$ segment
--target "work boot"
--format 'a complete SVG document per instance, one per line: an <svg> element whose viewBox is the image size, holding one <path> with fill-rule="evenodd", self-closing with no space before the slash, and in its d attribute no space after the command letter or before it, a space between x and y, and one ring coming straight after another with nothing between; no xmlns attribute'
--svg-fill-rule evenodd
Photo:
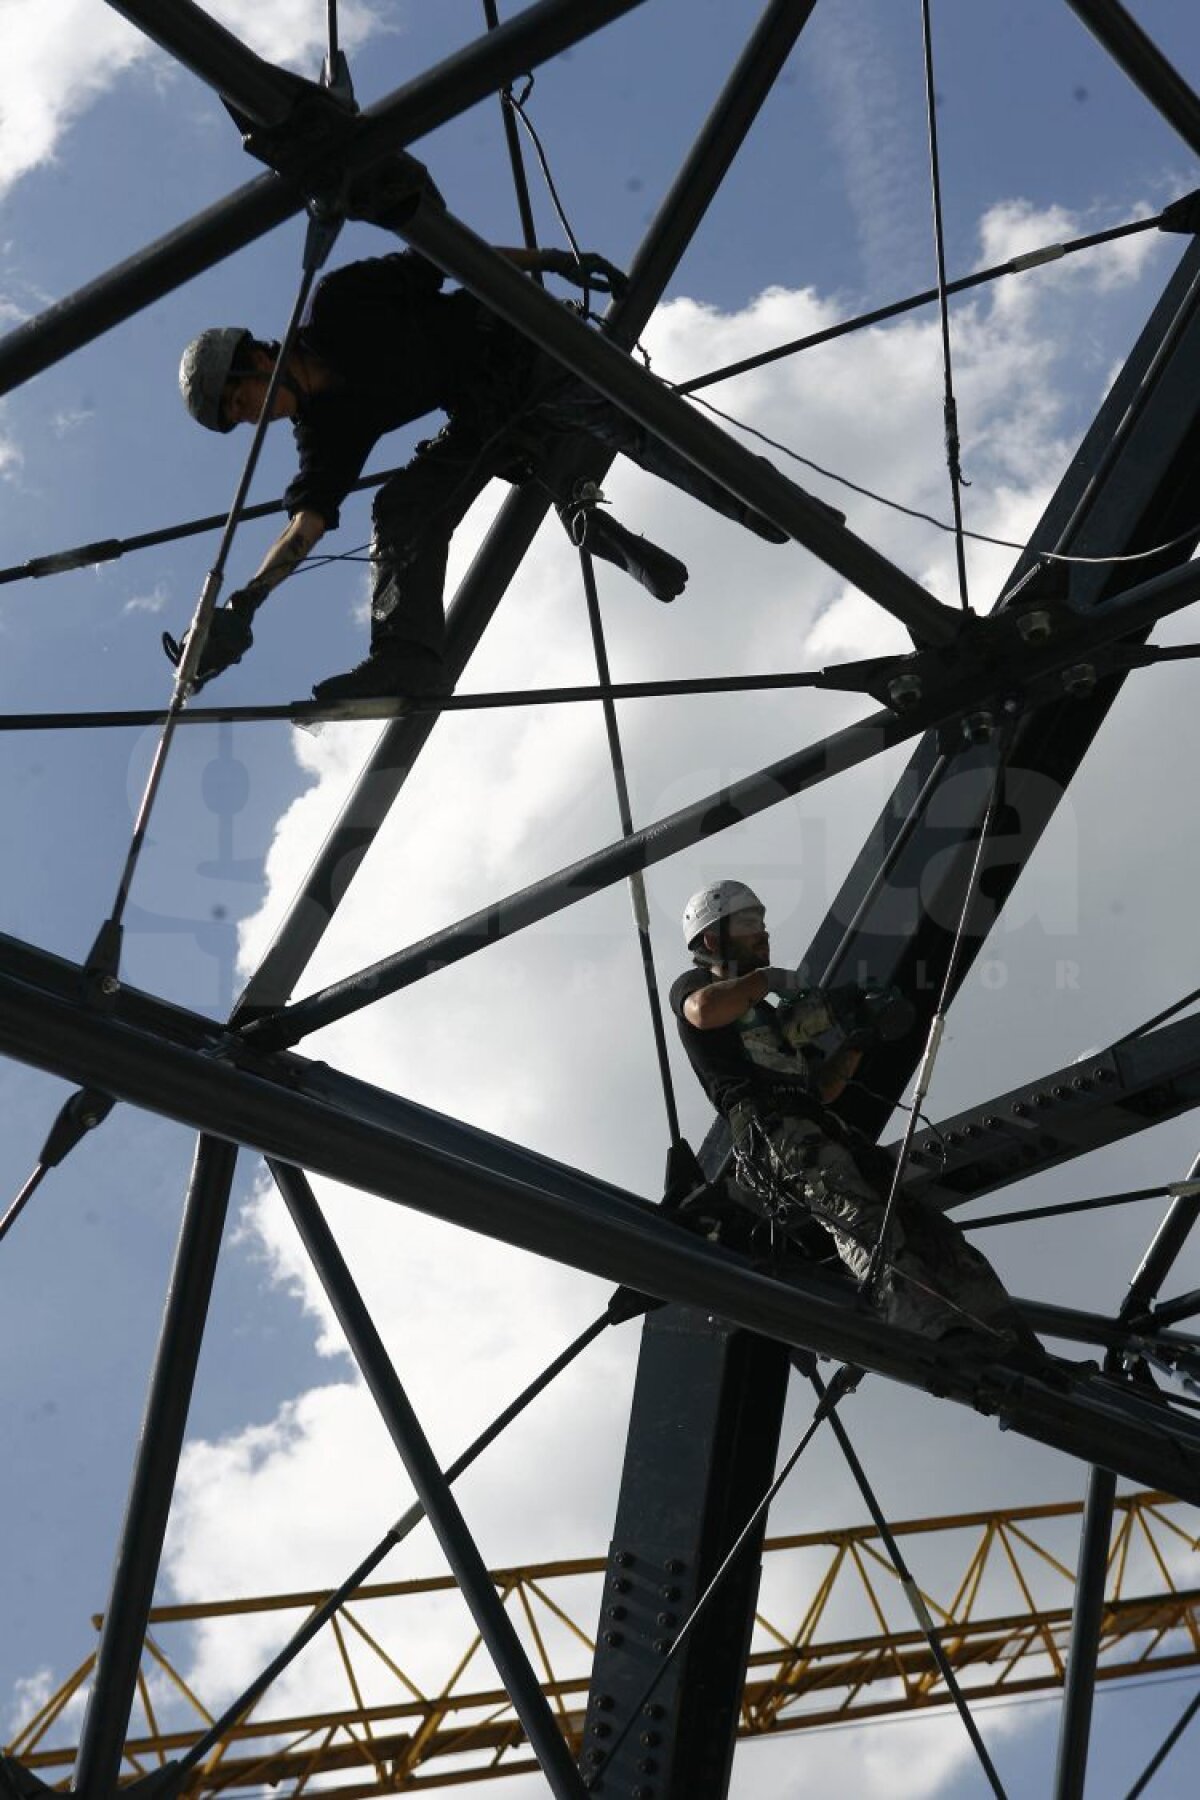
<svg viewBox="0 0 1200 1800"><path fill-rule="evenodd" d="M367 658L345 673L332 676L315 684L312 691L315 699L321 703L361 698L413 698L447 693L449 685L441 659L426 647L393 640L382 639L373 645Z"/></svg>
<svg viewBox="0 0 1200 1800"><path fill-rule="evenodd" d="M622 568L656 598L665 603L673 600L683 591L688 579L688 568L678 559L646 538L634 534L609 515L598 510L590 510L585 513L586 525L581 539L573 530L573 539L594 556Z"/></svg>

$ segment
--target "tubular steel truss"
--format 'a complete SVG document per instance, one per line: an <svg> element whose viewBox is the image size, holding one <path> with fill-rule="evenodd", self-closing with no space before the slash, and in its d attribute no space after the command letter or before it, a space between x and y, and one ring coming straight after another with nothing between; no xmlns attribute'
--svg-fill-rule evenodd
<svg viewBox="0 0 1200 1800"><path fill-rule="evenodd" d="M373 1584L354 1591L310 1652L322 1699L302 1714L262 1704L225 1731L181 1791L189 1797L273 1790L286 1798L331 1774L349 1800L525 1772L537 1767L512 1707L448 1577ZM874 1526L769 1538L764 1545L763 1587L738 1724L741 1739L857 1722L947 1705L946 1689L908 1610ZM921 1595L970 1700L998 1700L1053 1690L1063 1685L1075 1575L1070 1561L1081 1504L1062 1503L899 1522L891 1531L941 1574ZM1123 1495L1107 1555L1098 1680L1144 1678L1200 1665L1200 1589L1180 1585L1177 1574L1197 1549L1195 1513L1161 1491ZM181 1754L214 1717L177 1667L198 1631L219 1651L224 1620L233 1632L279 1617L281 1630L328 1598L320 1591L153 1607L138 1680L138 1704L124 1748L123 1777L138 1781ZM603 1559L590 1558L495 1570L491 1579L531 1650L545 1694L574 1749L580 1748ZM62 1737L69 1705L95 1668L93 1653L18 1731L10 1751L47 1782L63 1782L75 1764L76 1749Z"/></svg>
<svg viewBox="0 0 1200 1800"><path fill-rule="evenodd" d="M957 1702L1058 1684L1066 1686L1056 1796L1081 1795L1094 1682L1200 1660L1194 1585L1176 1583L1171 1539L1195 1547L1164 1494L1117 1498L1114 1470L1200 1502L1200 1423L1148 1370L1193 1367L1197 1342L1155 1323L1157 1297L1200 1211L1193 1169L1111 1319L1029 1305L1040 1328L1104 1345L1106 1366L1039 1377L1002 1363L971 1368L857 1310L837 1277L815 1268L772 1277L634 1196L287 1053L308 1033L903 741L914 756L805 960L828 981L847 971L903 986L928 1030L943 986L951 1000L1129 673L1154 658L1144 641L1157 620L1193 601L1200 464L1200 248L1190 245L990 616L957 614L762 458L751 455L628 357L816 3L770 0L632 264L630 287L596 333L551 301L452 216L408 148L419 136L635 6L639 0L538 0L390 98L358 114L341 91L274 70L188 0L126 0L117 7L221 94L268 173L0 341L1 394L306 207L319 222L341 209L400 235L655 434L908 627L916 650L825 674L880 710L770 767L615 843L298 1003L292 993L438 716L420 712L392 721L226 1027L121 987L118 910L82 969L10 940L0 941L0 1050L81 1084L46 1143L34 1183L121 1099L185 1122L201 1133L99 1649L11 1746L0 1784L27 1796L70 1763L84 1800L106 1800L127 1777L168 1795L366 1770L337 1791L359 1795L448 1782L433 1759L486 1755L469 1776L515 1770L527 1739L556 1795L586 1791L573 1757L610 1793L721 1799L734 1737L944 1703L948 1671L962 1678ZM358 1610L407 1589L367 1589L329 1628L351 1701L315 1718L242 1720L189 1772L187 1724L160 1717L159 1677L181 1684L147 1627L312 1604L315 1595L179 1610L151 1602L239 1145L264 1152L456 1578L412 1585L428 1594L459 1586L478 1630L446 1678L404 1673ZM621 1282L648 1318L616 1539L610 1561L488 1575L301 1170L307 1168ZM775 1554L825 1556L798 1628L754 1620L755 1561L750 1555L673 1662L696 1605L739 1534L764 1530L758 1510L781 1420L788 1351L824 1353L983 1411L1092 1465L1078 1570L1033 1542L1031 1526L1081 1509L1046 1508L894 1527L882 1542L940 1527L983 1532L925 1636L895 1622L874 1528L781 1541ZM1194 1032L1185 1024L1112 1051L1078 1087L1056 1077L951 1121L945 1165L917 1137L906 1179L948 1206L1196 1105ZM460 676L545 514L547 499L531 486L508 499L449 611L449 670ZM1200 100L1115 0L1071 0L1077 12L1193 150L1200 148ZM918 1034L872 1059L872 1094L850 1097L846 1117L877 1136L921 1056ZM592 1637L553 1585L574 1578L621 1605L623 1628ZM77 1752L44 1745L69 1698L92 1683ZM360 1676L362 1643L409 1695L376 1704ZM688 1456L665 1449L655 1421L685 1392ZM1020 824L999 846L984 841L1003 752L1005 806ZM659 1558L676 1611L654 1617L638 1582ZM631 1728L668 1663L655 1705L655 1757L635 1750ZM484 1648L504 1687L464 1695L461 1674ZM930 802L949 778L970 795L948 828ZM583 442L568 451L574 474L599 480L608 460ZM873 1626L842 1625L843 1582L854 1579ZM1132 575L1118 563L1061 560L1154 552ZM983 851L992 851L986 899L967 879ZM1020 1605L993 1598L999 1566L1016 1580ZM1038 1601L1029 1557L1062 1586ZM1150 1547L1151 1588L1129 1559L1141 1538ZM717 1131L702 1155L710 1171L723 1148ZM1187 211L1159 223L1190 232Z"/></svg>

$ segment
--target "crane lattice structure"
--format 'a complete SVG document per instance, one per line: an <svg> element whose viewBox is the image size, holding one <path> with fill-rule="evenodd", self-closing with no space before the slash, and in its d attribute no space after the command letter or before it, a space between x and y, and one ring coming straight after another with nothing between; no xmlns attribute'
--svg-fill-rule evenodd
<svg viewBox="0 0 1200 1800"><path fill-rule="evenodd" d="M188 0L121 0L120 10L221 94L268 173L0 341L0 392L6 392L288 217L309 210L311 275L342 216L371 218L401 238L909 629L915 650L804 678L865 696L876 708L855 723L640 829L624 804L622 838L298 1003L291 995L443 707L398 709L267 953L225 1026L122 984L121 921L162 765L189 695L179 679L116 900L82 966L8 937L0 941L0 1051L78 1084L9 1220L51 1168L119 1101L167 1115L201 1134L72 1782L86 1800L106 1800L121 1781L158 1565L239 1144L264 1154L449 1562L504 1691L499 1716L523 1733L556 1795L721 1796L744 1697L754 1719L790 1722L781 1693L747 1671L761 1546L789 1374L798 1367L851 1464L918 1631L873 1647L926 1703L933 1668L960 1710L993 1791L1003 1793L954 1667L967 1643L918 1591L837 1418L850 1370L884 1376L973 1409L1091 1465L1064 1671L1062 1616L993 1620L989 1654L1013 1654L1013 1633L1030 1630L1065 1689L1056 1795L1081 1794L1101 1646L1128 1628L1160 1635L1172 1658L1195 1652L1192 1603L1125 1621L1104 1596L1118 1474L1200 1502L1200 1425L1169 1377L1196 1368L1198 1340L1174 1328L1200 1309L1197 1295L1157 1301L1200 1210L1196 1169L1173 1189L1166 1218L1112 1317L1026 1303L1035 1329L1100 1349L1105 1366L969 1364L858 1309L837 1275L815 1265L776 1271L690 1227L675 1203L696 1181L677 1128L663 1206L306 1059L293 1048L312 1032L571 905L646 868L906 742L912 759L804 959L827 983L846 969L909 992L929 1041L1129 673L1154 661L1152 626L1200 597L1194 552L1200 469L1200 246L1190 244L989 616L945 605L768 462L751 454L628 355L814 9L815 0L770 0L636 255L628 289L596 330L554 303L452 215L407 145L634 7L639 0L537 0L452 57L361 113L349 98L332 29L325 81L310 84L265 63ZM587 1704L546 1692L476 1548L308 1183L324 1175L619 1283L606 1323L647 1313L613 1550L603 1569ZM897 1183L947 1207L1191 1109L1200 1097L1200 1031L1162 1017L1092 1059L984 1103L934 1136L910 1133L897 1154ZM548 509L547 496L528 486L508 499L450 607L448 666L459 677ZM1193 152L1200 150L1200 100L1116 0L1069 2ZM846 1099L846 1120L877 1137L922 1057L920 1030L872 1057L872 1087ZM273 1665L224 1720L130 1787L177 1794L279 1670ZM1000 803L1021 816L1021 844L989 867L987 901L975 879ZM38 1750L24 1737L0 1767L12 1794L39 1793ZM947 824L932 802L950 770L976 797ZM960 568L962 540L950 356L945 357L947 422ZM879 927L890 890L923 896L902 930ZM1149 224L1192 234L1200 208L1186 200ZM107 549L93 545L15 573L45 573ZM607 464L580 442L576 474L599 481ZM726 1146L715 1129L699 1162L715 1178ZM599 638L597 699L612 713L613 691ZM332 1616L370 1571L363 1564L326 1604ZM797 1669L795 1635L784 1634L778 1681ZM216 601L211 583L193 625L199 642ZM816 1357L836 1358L843 1372L826 1388ZM403 1532L397 1526L367 1561L372 1569ZM667 1450L663 1417L687 1422Z"/></svg>
<svg viewBox="0 0 1200 1800"><path fill-rule="evenodd" d="M332 1773L347 1800L526 1773L537 1767L508 1695L476 1672L483 1641L461 1604L461 1636L449 1655L449 1673L420 1664L421 1619L428 1597L457 1592L449 1576L371 1584L355 1591L330 1618L320 1686L304 1714L261 1705L218 1734L183 1790L190 1796L302 1791ZM792 1612L758 1610L738 1724L739 1739L881 1718L948 1703L944 1679L912 1617L877 1528L866 1526L768 1539L763 1546L766 1594L778 1584ZM894 1537L925 1541L943 1574L939 1596L921 1594L971 1702L1034 1694L1061 1685L1068 1646L1075 1570L1062 1559L1062 1526L1077 1527L1081 1504L1058 1503L894 1524ZM1103 1610L1097 1680L1144 1678L1200 1664L1200 1590L1179 1588L1170 1570L1198 1547L1188 1528L1193 1512L1166 1494L1143 1492L1119 1498ZM153 1607L121 1776L132 1784L186 1752L215 1719L182 1674L170 1636L229 1620L232 1628L310 1613L329 1604L328 1593L306 1592ZM606 1564L596 1557L492 1571L498 1593L535 1642L543 1691L575 1753L583 1751L585 1702L596 1645L592 1627ZM78 1751L62 1731L66 1709L95 1669L94 1653L46 1701L10 1746L25 1767L50 1782L70 1773ZM150 1689L165 1682L183 1702L183 1721L161 1724Z"/></svg>

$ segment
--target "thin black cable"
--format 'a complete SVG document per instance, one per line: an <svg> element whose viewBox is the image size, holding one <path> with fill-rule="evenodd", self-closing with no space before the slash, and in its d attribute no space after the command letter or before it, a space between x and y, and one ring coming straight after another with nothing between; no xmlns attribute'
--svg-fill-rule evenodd
<svg viewBox="0 0 1200 1800"><path fill-rule="evenodd" d="M1180 1718L1167 1734L1162 1744L1124 1799L1135 1800L1143 1793L1151 1778L1155 1774L1200 1708L1200 1692L1189 1704Z"/></svg>
<svg viewBox="0 0 1200 1800"><path fill-rule="evenodd" d="M924 1637L997 1800L1007 1800L1006 1794L942 1643L937 1629L895 1537L888 1524L847 1431L835 1408L828 1413L829 1423L883 1543L918 1626ZM805 1371L820 1401L825 1397L827 1389L814 1364Z"/></svg>
<svg viewBox="0 0 1200 1800"><path fill-rule="evenodd" d="M0 1219L0 1241L1 1243L41 1183L48 1171L47 1166L40 1162L35 1165L31 1174L5 1213Z"/></svg>
<svg viewBox="0 0 1200 1800"><path fill-rule="evenodd" d="M725 422L766 444L806 468L870 500L902 515L927 524L948 535L956 532L956 526L918 508L913 508L878 492L806 456L787 444L721 408L703 396L687 396ZM1184 544L1192 544L1200 534L1199 520L1196 525L1173 538L1144 551L1104 556L1079 555L1042 550L1037 553L1041 560L1069 565L1110 566L1148 561ZM973 541L1022 552L1028 545L964 527L963 535Z"/></svg>
<svg viewBox="0 0 1200 1800"><path fill-rule="evenodd" d="M579 548L579 558L597 671L622 836L628 840L634 829L622 746L611 687L611 677L592 558L584 542ZM682 1136L670 1064L652 945L648 904L643 871L634 869L628 879L671 1145L678 1145Z"/></svg>
<svg viewBox="0 0 1200 1800"><path fill-rule="evenodd" d="M921 0L922 31L925 73L927 124L931 181L931 193L943 362L945 451L950 482L955 531L956 562L961 605L964 612L970 612L961 499L962 476L956 399L954 390L945 258L939 151L936 119L937 97L935 91L930 0Z"/></svg>
<svg viewBox="0 0 1200 1800"><path fill-rule="evenodd" d="M1032 1208L1000 1215L990 1215L977 1219L961 1222L962 1229L969 1231L1055 1217L1079 1212L1095 1210L1157 1198L1167 1197L1171 1192L1170 1187L1162 1186L1097 1197L1068 1203L1056 1204L1041 1208Z"/></svg>
<svg viewBox="0 0 1200 1800"><path fill-rule="evenodd" d="M1142 1036L1153 1028L1200 999L1200 987L1167 1008L1152 1017L1134 1029L1115 1040L1110 1049L1118 1048Z"/></svg>
<svg viewBox="0 0 1200 1800"><path fill-rule="evenodd" d="M608 1748L603 1762L585 1776L585 1785L589 1791L596 1788L658 1687L681 1645L710 1601L819 1428L861 1377L862 1370L847 1365L840 1368L825 1390L801 1439L756 1506L660 1662L652 1679L628 1713L626 1723Z"/></svg>
<svg viewBox="0 0 1200 1800"><path fill-rule="evenodd" d="M391 1551L409 1535L425 1516L419 1501L406 1511L340 1586L306 1618L278 1654L175 1765L181 1775L197 1765L258 1700L280 1673L286 1669L349 1597L369 1577ZM446 1470L446 1480L452 1484L535 1398L587 1348L613 1320L607 1310L577 1337L514 1399Z"/></svg>
<svg viewBox="0 0 1200 1800"><path fill-rule="evenodd" d="M886 321L939 299L939 290L935 287L875 309L673 385L677 393L690 395L707 386L714 385ZM1161 227L1164 214L1158 215L1026 252L1010 260L947 283L946 294L957 294L1133 234Z"/></svg>
<svg viewBox="0 0 1200 1800"><path fill-rule="evenodd" d="M945 1024L945 1017L965 940L971 912L976 899L978 878L1000 798L1013 732L1011 725L997 742L995 770L991 790L971 865L962 906L925 1049L915 1080L912 1108L899 1151L880 1228L859 1291L861 1303L870 1303L884 1265L886 1241L917 1128L920 1109L928 1091Z"/></svg>
<svg viewBox="0 0 1200 1800"><path fill-rule="evenodd" d="M499 99L502 123L509 159L523 240L527 249L536 250L538 246L529 188L517 130L512 110L512 86L506 86L500 92ZM483 0L485 23L489 32L496 30L500 24L496 0ZM529 271L538 285L542 285L541 272Z"/></svg>

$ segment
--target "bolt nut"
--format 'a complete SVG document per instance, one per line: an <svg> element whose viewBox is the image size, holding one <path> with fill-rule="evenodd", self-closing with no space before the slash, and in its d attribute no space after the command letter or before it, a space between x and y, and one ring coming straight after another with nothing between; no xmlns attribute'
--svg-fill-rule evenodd
<svg viewBox="0 0 1200 1800"><path fill-rule="evenodd" d="M592 1735L599 1738L605 1738L611 1735L612 1727L607 1721L596 1721L591 1724L590 1730Z"/></svg>
<svg viewBox="0 0 1200 1800"><path fill-rule="evenodd" d="M615 1648L620 1647L623 1642L623 1634L618 1631L610 1631L604 1632L604 1642L610 1647Z"/></svg>
<svg viewBox="0 0 1200 1800"><path fill-rule="evenodd" d="M1096 686L1097 676L1095 666L1089 663L1080 663L1063 670L1061 678L1064 691L1074 697L1085 697L1091 694Z"/></svg>
<svg viewBox="0 0 1200 1800"><path fill-rule="evenodd" d="M642 1707L643 1716L655 1721L661 1720L664 1715L664 1707L659 1703L655 1702L651 1702Z"/></svg>
<svg viewBox="0 0 1200 1800"><path fill-rule="evenodd" d="M639 1741L644 1747L652 1748L660 1743L661 1737L658 1732L650 1731L645 1731L640 1734Z"/></svg>
<svg viewBox="0 0 1200 1800"><path fill-rule="evenodd" d="M995 726L994 715L985 708L964 716L962 723L963 736L969 744L980 745L989 742L994 732Z"/></svg>
<svg viewBox="0 0 1200 1800"><path fill-rule="evenodd" d="M606 1607L605 1611L608 1618L618 1621L623 1620L626 1616L627 1608L623 1605L617 1604L613 1604Z"/></svg>
<svg viewBox="0 0 1200 1800"><path fill-rule="evenodd" d="M669 1627L676 1622L675 1614L667 1612L660 1612L656 1617L656 1624L661 1627Z"/></svg>
<svg viewBox="0 0 1200 1800"><path fill-rule="evenodd" d="M618 1594L625 1594L630 1590L631 1584L627 1577L618 1576L613 1578L612 1585L612 1591Z"/></svg>
<svg viewBox="0 0 1200 1800"><path fill-rule="evenodd" d="M898 712L910 710L920 702L923 690L920 676L910 672L896 676L888 685L886 690L887 702L892 709Z"/></svg>
<svg viewBox="0 0 1200 1800"><path fill-rule="evenodd" d="M1053 622L1050 613L1041 609L1033 609L1020 616L1017 621L1018 632L1026 643L1034 645L1046 642L1052 634Z"/></svg>
<svg viewBox="0 0 1200 1800"><path fill-rule="evenodd" d="M612 1711L614 1704L613 1696L606 1694L601 1694L596 1697L594 1705L598 1711Z"/></svg>
<svg viewBox="0 0 1200 1800"><path fill-rule="evenodd" d="M623 1550L617 1550L614 1560L618 1566L623 1568L631 1566L634 1560L632 1552Z"/></svg>
<svg viewBox="0 0 1200 1800"><path fill-rule="evenodd" d="M654 1641L653 1647L656 1653L666 1655L672 1647L672 1641L668 1638L662 1638Z"/></svg>
<svg viewBox="0 0 1200 1800"><path fill-rule="evenodd" d="M104 996L113 996L120 991L120 981L115 975L109 974L100 978L99 989Z"/></svg>
<svg viewBox="0 0 1200 1800"><path fill-rule="evenodd" d="M678 1575L683 1572L685 1565L682 1561L676 1558L669 1558L664 1565L665 1570L668 1575Z"/></svg>

